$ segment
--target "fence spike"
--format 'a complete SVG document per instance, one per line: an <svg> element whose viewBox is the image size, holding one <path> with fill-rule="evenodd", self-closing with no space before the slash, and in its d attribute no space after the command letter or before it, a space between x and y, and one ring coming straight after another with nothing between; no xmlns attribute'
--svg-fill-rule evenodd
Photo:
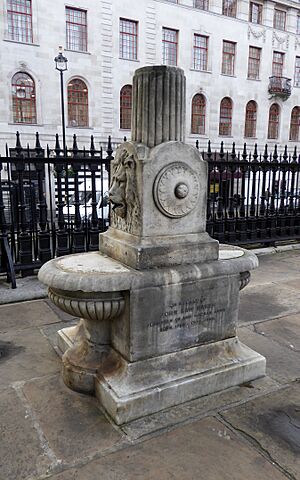
<svg viewBox="0 0 300 480"><path fill-rule="evenodd" d="M224 155L224 143L225 142L221 141L220 151L220 155L219 153L221 159L223 159Z"/></svg>
<svg viewBox="0 0 300 480"><path fill-rule="evenodd" d="M285 145L284 150L283 157L282 155L283 161L283 163L288 163L288 156L287 145Z"/></svg>
<svg viewBox="0 0 300 480"><path fill-rule="evenodd" d="M245 142L244 144L242 156L244 162L245 161L247 160L247 146Z"/></svg>
<svg viewBox="0 0 300 480"><path fill-rule="evenodd" d="M251 161L256 162L258 161L258 154L257 147L257 143L255 143L254 147L253 160Z"/></svg>
<svg viewBox="0 0 300 480"><path fill-rule="evenodd" d="M273 158L273 162L277 163L278 161L278 155L277 148L277 144L275 144L274 149Z"/></svg>
<svg viewBox="0 0 300 480"><path fill-rule="evenodd" d="M15 147L17 152L17 156L20 156L22 152L23 148L22 149L20 138L20 134L18 130L16 133L16 147Z"/></svg>
<svg viewBox="0 0 300 480"><path fill-rule="evenodd" d="M199 150L199 142L200 141L196 140L196 144L195 145L197 150Z"/></svg>
<svg viewBox="0 0 300 480"><path fill-rule="evenodd" d="M74 134L73 137L73 145L72 149L73 151L73 155L76 156L78 152L77 139L76 134Z"/></svg>
<svg viewBox="0 0 300 480"><path fill-rule="evenodd" d="M127 137L125 135L123 139L125 143L126 141L127 143Z"/></svg>
<svg viewBox="0 0 300 480"><path fill-rule="evenodd" d="M268 155L269 157L268 150L268 146L266 143L265 146L263 156L264 161L267 162L268 160Z"/></svg>
<svg viewBox="0 0 300 480"><path fill-rule="evenodd" d="M91 139L90 150L91 156L94 156L95 152L94 140L94 136L92 135L91 134Z"/></svg>
<svg viewBox="0 0 300 480"><path fill-rule="evenodd" d="M59 140L59 136L57 133L56 136L55 149L54 149L57 157L58 155L59 157L61 150Z"/></svg>
<svg viewBox="0 0 300 480"><path fill-rule="evenodd" d="M36 140L35 149L37 157L38 157L42 156L43 152L43 150L40 144L39 134L40 133L36 132Z"/></svg>
<svg viewBox="0 0 300 480"><path fill-rule="evenodd" d="M296 163L297 161L297 145L296 147L295 145L293 154L292 159L293 163Z"/></svg>
<svg viewBox="0 0 300 480"><path fill-rule="evenodd" d="M111 137L109 134L108 139L108 143L106 152L109 158L110 156L111 158L113 151L111 141Z"/></svg>

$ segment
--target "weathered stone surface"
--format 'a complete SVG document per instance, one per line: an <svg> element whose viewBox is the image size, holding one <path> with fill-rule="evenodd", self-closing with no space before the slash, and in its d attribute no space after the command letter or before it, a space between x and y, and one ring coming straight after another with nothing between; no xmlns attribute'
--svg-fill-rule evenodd
<svg viewBox="0 0 300 480"><path fill-rule="evenodd" d="M100 366L95 381L96 396L115 421L119 425L181 403L240 384L259 378L265 374L265 358L239 342L237 338L233 338L222 341L183 350L166 355L157 356L143 361L128 363L120 356L110 363L117 365L113 368L104 364Z"/></svg>
<svg viewBox="0 0 300 480"><path fill-rule="evenodd" d="M180 424L186 421L194 421L198 418L214 414L236 404L242 403L252 398L263 395L278 389L278 383L269 377L264 377L251 382L247 382L239 386L228 389L190 401L136 420L121 426L122 430L133 440L154 432Z"/></svg>
<svg viewBox="0 0 300 480"><path fill-rule="evenodd" d="M251 401L241 406L222 413L222 415L234 428L238 428L240 432L244 432L248 437L252 437L259 446L268 453L273 462L277 463L296 479L300 479L300 413L299 409L300 399L300 385L298 383L293 386Z"/></svg>
<svg viewBox="0 0 300 480"><path fill-rule="evenodd" d="M61 378L57 376L31 381L26 384L24 388L24 392L31 406L48 441L51 448L59 459L69 462L95 454L97 452L102 452L115 445L121 440L121 436L98 409L94 398L75 393L68 389L63 383Z"/></svg>
<svg viewBox="0 0 300 480"><path fill-rule="evenodd" d="M241 292L240 299L239 322L240 324L247 323L254 323L299 312L300 291L284 285L270 284L250 286L250 287Z"/></svg>
<svg viewBox="0 0 300 480"><path fill-rule="evenodd" d="M46 301L40 300L42 301L28 302L24 302L10 305L0 306L0 332L4 333L10 330L22 330L31 327L55 323L60 321L60 319L49 306Z"/></svg>
<svg viewBox="0 0 300 480"><path fill-rule="evenodd" d="M36 328L21 331L11 332L1 335L0 346L1 353L0 358L0 388L13 382L55 373L59 371L61 367L61 363L48 341Z"/></svg>
<svg viewBox="0 0 300 480"><path fill-rule="evenodd" d="M41 446L37 431L34 427L32 420L24 405L22 404L15 391L10 389L0 391L0 430L1 434L0 449L0 478L4 480L19 480L29 478L33 478L43 471L45 471L51 462L47 457Z"/></svg>
<svg viewBox="0 0 300 480"><path fill-rule="evenodd" d="M184 143L185 133L185 109L186 81L183 69L165 66L143 67L135 71L133 79L133 89L132 130L131 134L132 140L146 145L151 148L163 142L167 142L173 139Z"/></svg>
<svg viewBox="0 0 300 480"><path fill-rule="evenodd" d="M267 362L267 374L282 385L295 380L299 377L300 354L293 350L289 349L274 341L271 336L267 336L257 333L253 330L253 326L245 327L238 329L238 335L240 340L248 346L258 352L266 358ZM263 329L266 322L255 325L255 329L259 326ZM284 317L278 321L284 321Z"/></svg>
<svg viewBox="0 0 300 480"><path fill-rule="evenodd" d="M53 477L53 480L94 480L101 475L101 480L189 480L193 479L218 480L239 480L243 479L252 480L262 479L267 480L283 480L287 478L248 443L239 437L220 422L211 418L206 418L192 424L178 429L138 445L107 456L83 467L70 470Z"/></svg>

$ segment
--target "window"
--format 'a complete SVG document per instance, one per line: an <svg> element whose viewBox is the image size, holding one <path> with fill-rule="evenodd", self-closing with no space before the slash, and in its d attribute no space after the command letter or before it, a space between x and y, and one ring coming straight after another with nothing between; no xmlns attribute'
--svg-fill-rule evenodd
<svg viewBox="0 0 300 480"><path fill-rule="evenodd" d="M284 55L284 53L274 51L273 54L272 74L273 76L278 77L282 77L283 73Z"/></svg>
<svg viewBox="0 0 300 480"><path fill-rule="evenodd" d="M195 8L203 10L208 10L209 6L209 0L194 0L194 8Z"/></svg>
<svg viewBox="0 0 300 480"><path fill-rule="evenodd" d="M234 75L235 57L236 44L235 43L223 40L223 48L222 69L222 74L233 76Z"/></svg>
<svg viewBox="0 0 300 480"><path fill-rule="evenodd" d="M269 112L268 133L268 139L276 139L278 138L279 128L279 114L280 112L279 105L275 103L271 105Z"/></svg>
<svg viewBox="0 0 300 480"><path fill-rule="evenodd" d="M223 0L222 7L222 14L230 17L236 17L237 7L237 0Z"/></svg>
<svg viewBox="0 0 300 480"><path fill-rule="evenodd" d="M177 64L177 56L178 36L178 31L173 29L165 28L163 28L163 64L176 66Z"/></svg>
<svg viewBox="0 0 300 480"><path fill-rule="evenodd" d="M249 21L256 24L261 24L262 22L262 4L251 2L250 2Z"/></svg>
<svg viewBox="0 0 300 480"><path fill-rule="evenodd" d="M205 134L205 122L206 104L205 97L201 94L197 94L193 97L192 102L192 108L191 129L191 133L194 134Z"/></svg>
<svg viewBox="0 0 300 480"><path fill-rule="evenodd" d="M87 13L83 10L66 7L66 48L70 50L79 51L87 51Z"/></svg>
<svg viewBox="0 0 300 480"><path fill-rule="evenodd" d="M32 24L32 17L31 0L7 0L7 6L8 28L8 35L9 39L21 42L29 43L33 43Z"/></svg>
<svg viewBox="0 0 300 480"><path fill-rule="evenodd" d="M249 49L248 70L248 79L252 79L257 80L259 79L260 64L261 52L261 48L254 47L250 46Z"/></svg>
<svg viewBox="0 0 300 480"><path fill-rule="evenodd" d="M194 34L193 60L193 68L196 70L206 71L207 69L208 46L208 37L196 34Z"/></svg>
<svg viewBox="0 0 300 480"><path fill-rule="evenodd" d="M300 107L297 106L293 108L291 113L290 132L289 139L292 141L299 141L299 136L300 116Z"/></svg>
<svg viewBox="0 0 300 480"><path fill-rule="evenodd" d="M300 57L297 56L296 58L295 65L294 82L294 86L300 87Z"/></svg>
<svg viewBox="0 0 300 480"><path fill-rule="evenodd" d="M130 85L126 85L124 86L123 86L120 92L120 129L126 129L130 130L131 128L131 122L132 100L132 86Z"/></svg>
<svg viewBox="0 0 300 480"><path fill-rule="evenodd" d="M286 12L281 10L275 9L274 12L274 18L273 27L277 29L284 30L285 30L286 18Z"/></svg>
<svg viewBox="0 0 300 480"><path fill-rule="evenodd" d="M130 60L137 60L137 39L138 23L135 21L120 18L120 43L119 50L120 58Z"/></svg>
<svg viewBox="0 0 300 480"><path fill-rule="evenodd" d="M300 15L297 16L297 20L296 33L299 34L300 34Z"/></svg>
<svg viewBox="0 0 300 480"><path fill-rule="evenodd" d="M79 79L74 79L69 82L68 87L68 122L69 126L78 127L88 127L88 90L85 82Z"/></svg>
<svg viewBox="0 0 300 480"><path fill-rule="evenodd" d="M220 104L220 112L219 131L219 135L225 136L229 136L231 135L232 123L232 102L230 98L228 97L224 97L226 98L223 98Z"/></svg>
<svg viewBox="0 0 300 480"><path fill-rule="evenodd" d="M26 73L18 72L13 76L12 81L12 92L13 114L13 120L15 123L28 124L36 124L36 102L35 85L34 81L31 76Z"/></svg>
<svg viewBox="0 0 300 480"><path fill-rule="evenodd" d="M249 101L246 106L245 125L244 137L252 138L256 136L256 130L257 110L257 106L255 101Z"/></svg>

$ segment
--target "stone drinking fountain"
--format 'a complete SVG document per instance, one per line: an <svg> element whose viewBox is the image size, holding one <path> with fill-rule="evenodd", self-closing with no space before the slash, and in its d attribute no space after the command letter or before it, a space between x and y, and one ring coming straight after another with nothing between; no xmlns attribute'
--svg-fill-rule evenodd
<svg viewBox="0 0 300 480"><path fill-rule="evenodd" d="M265 358L241 343L236 336L240 290L249 282L251 269L257 268L258 262L254 254L237 247L221 246L206 233L207 165L196 148L184 143L185 121L185 73L177 67L155 66L140 68L134 73L133 86L132 141L123 143L117 150L111 169L110 199L112 204L111 226L106 233L100 235L100 252L71 255L51 260L40 269L39 279L49 287L49 297L61 309L80 319L77 326L66 328L58 332L58 345L62 352L62 373L65 384L74 390L95 395L102 406L118 425L172 406L237 385L253 380L265 374Z"/></svg>

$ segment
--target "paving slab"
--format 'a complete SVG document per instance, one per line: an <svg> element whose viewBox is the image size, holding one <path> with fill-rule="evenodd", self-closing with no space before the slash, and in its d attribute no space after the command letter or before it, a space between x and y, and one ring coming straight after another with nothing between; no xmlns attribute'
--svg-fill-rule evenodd
<svg viewBox="0 0 300 480"><path fill-rule="evenodd" d="M275 393L258 398L238 407L222 412L222 417L232 426L245 434L249 440L252 439L255 444L264 450L274 462L280 466L296 479L300 479L300 384L298 383L286 388ZM258 478L265 478L262 475Z"/></svg>
<svg viewBox="0 0 300 480"><path fill-rule="evenodd" d="M268 283L284 283L289 280L298 279L300 280L300 271L299 267L300 259L300 253L287 252L287 253L259 257L259 267L251 272L251 281L250 285L262 285Z"/></svg>
<svg viewBox="0 0 300 480"><path fill-rule="evenodd" d="M300 377L300 354L293 350L292 351L280 344L276 342L269 336L263 335L254 330L260 328L263 330L265 326L269 322L265 322L252 326L239 328L238 333L240 340L248 346L264 356L266 359L267 373L274 381L284 384L294 381ZM272 320L270 323L277 322L277 320ZM281 319L278 320L280 324Z"/></svg>
<svg viewBox="0 0 300 480"><path fill-rule="evenodd" d="M95 454L103 452L117 445L122 439L122 434L105 417L98 408L95 398L73 392L64 385L60 375L27 382L24 386L23 391L49 443L50 447L57 457L64 462L73 462Z"/></svg>
<svg viewBox="0 0 300 480"><path fill-rule="evenodd" d="M27 302L0 306L0 333L4 333L10 330L22 330L26 328L48 324L56 323L61 320L58 316L50 307L46 302L42 300Z"/></svg>
<svg viewBox="0 0 300 480"><path fill-rule="evenodd" d="M109 455L104 458L92 462L81 468L73 469L52 477L52 480L94 480L100 478L104 480L223 480L255 480L259 479L268 480L286 480L285 476L270 463L251 446L217 420L207 417L191 425L185 426L163 435L140 444Z"/></svg>
<svg viewBox="0 0 300 480"><path fill-rule="evenodd" d="M49 460L45 454L40 444L38 434L33 425L31 418L14 390L10 389L0 391L0 433L1 437L0 446L0 478L4 480L23 480L29 477L33 477L47 470L49 464Z"/></svg>
<svg viewBox="0 0 300 480"><path fill-rule="evenodd" d="M241 292L239 314L239 323L242 324L259 322L300 312L300 289L298 288L287 287L283 284L278 285L273 283L274 284L269 284L249 286Z"/></svg>
<svg viewBox="0 0 300 480"><path fill-rule="evenodd" d="M29 300L38 299L47 297L47 287L40 282L39 281L36 275L27 277L23 278L18 276L16 281L17 285L17 289L12 289L9 283L7 283L5 277L0 277L0 304L5 304L24 301Z"/></svg>
<svg viewBox="0 0 300 480"><path fill-rule="evenodd" d="M56 373L61 370L61 362L53 349L47 340L37 328L32 328L15 332L11 330L6 333L1 335L0 344L0 376L0 389L17 381L21 381Z"/></svg>
<svg viewBox="0 0 300 480"><path fill-rule="evenodd" d="M276 342L280 344L293 351L300 352L300 314L283 317L274 320L256 324L254 328L256 332L274 340ZM300 376L300 370L299 372L299 378Z"/></svg>

